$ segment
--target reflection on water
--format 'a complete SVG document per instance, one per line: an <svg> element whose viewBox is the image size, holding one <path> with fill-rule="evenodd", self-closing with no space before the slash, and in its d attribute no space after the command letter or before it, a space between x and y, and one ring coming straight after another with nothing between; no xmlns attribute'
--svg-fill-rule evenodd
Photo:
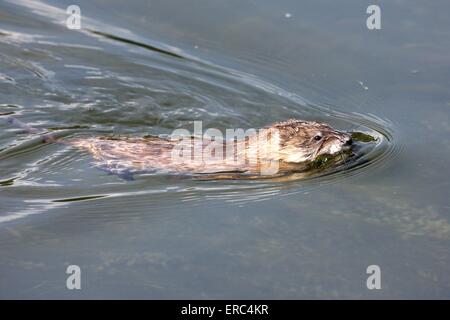
<svg viewBox="0 0 450 320"><path fill-rule="evenodd" d="M170 134L175 128L190 128L194 120L202 120L204 128L257 128L289 118L324 121L340 130L365 133L378 139L363 144L356 157L332 169L305 179L264 180L207 180L152 173L139 174L130 182L97 169L88 153L63 144L42 143L39 133L26 133L0 123L0 251L4 259L0 263L0 271L8 277L0 284L0 297L72 297L58 282L67 264L79 264L89 277L88 289L76 297L145 297L254 298L361 297L419 297L423 294L443 298L450 282L440 267L448 265L449 257L445 250L450 234L447 199L441 196L449 188L438 172L445 167L437 159L450 153L447 141L436 132L449 132L447 107L450 100L444 88L428 87L439 99L432 119L422 117L416 106L427 101L427 95L396 87L398 94L386 93L394 75L406 86L417 87L415 73L406 72L378 53L384 48L383 53L404 63L415 60L414 54L404 59L383 39L369 39L382 47L361 48L359 37L365 32L344 27L356 23L359 5L346 5L348 21L337 19L342 28L326 32L311 19L301 20L300 8L321 16L314 5L287 1L276 5L263 2L255 9L253 2L206 5L195 12L167 15L173 5L156 1L150 13L146 4L133 0L125 8L115 0L107 7L100 2L82 2L83 26L79 31L64 28L65 6L61 3L20 0L1 4L0 37L0 122L9 114L32 126L64 138L79 135L125 134L135 136ZM385 290L375 295L364 288L366 266L375 262L387 270ZM425 141L438 136L444 140L440 149L431 151ZM209 17L220 7L222 11L215 22ZM238 7L249 16L232 17ZM240 32L252 37L249 44L243 43ZM330 39L334 38L351 43L347 48ZM39 269L44 278L37 279L31 274ZM268 36L255 39L252 35L266 32ZM418 34L418 45L428 40ZM423 123L414 132L411 123ZM379 65L366 67L373 58ZM430 162L422 154L433 153ZM412 139L408 135L415 132L420 137ZM152 19L143 17L144 8ZM297 42L305 46L300 52ZM429 75L421 81L429 83Z"/></svg>
<svg viewBox="0 0 450 320"><path fill-rule="evenodd" d="M80 57L67 57L61 50L67 45L55 41L28 39L27 43L41 47L53 55L46 68L63 68L64 88L55 78L57 72L48 70L40 63L14 58L22 48L26 36L16 32L3 31L3 37L19 39L5 48L5 59L17 73L31 73L41 80L38 85L33 84L34 95L43 96L45 102L34 105L32 109L21 105L3 105L2 112L11 114L40 127L53 126L57 129L70 128L82 133L99 132L141 135L149 132L154 134L169 133L175 128L187 128L192 120L202 120L205 126L213 126L219 129L267 125L272 122L295 117L303 119L320 119L345 130L356 128L377 137L377 143L346 165L335 168L332 172L321 178L321 184L346 175L359 168L382 160L392 149L392 136L386 121L361 114L347 114L334 108L313 105L297 95L249 74L209 63L172 47L166 49L91 29L89 22L84 22L83 34L95 39L103 66L93 66L90 49L78 48ZM7 140L0 156L4 165L4 179L10 188L5 191L11 198L20 195L18 202L42 202L41 196L45 194L45 208L52 208L47 203L81 201L106 197L112 205L112 198L119 197L125 203L132 196L160 194L161 199L153 204L159 207L165 198L175 205L174 199L184 202L219 196L232 201L233 196L242 201L260 199L282 192L295 192L304 189L266 182L262 185L243 181L234 183L232 189L239 192L228 193L226 183L211 185L187 182L188 193L180 186L180 179L161 182L161 178L150 174L138 178L137 184L124 183L116 177L102 177L103 181L93 184L89 176L93 176L97 179L106 173L95 172L88 163L88 157L73 148L55 145L42 146L41 132ZM18 215L14 207L5 209L4 222L26 214ZM132 52L135 46L145 49L142 53ZM69 99L63 102L55 101L66 95ZM78 43L80 35L75 32L72 36ZM47 86L55 92L48 97ZM167 187L179 186L168 193ZM36 210L24 210L35 214ZM5 127L5 131L15 131ZM75 89L72 82L78 84Z"/></svg>

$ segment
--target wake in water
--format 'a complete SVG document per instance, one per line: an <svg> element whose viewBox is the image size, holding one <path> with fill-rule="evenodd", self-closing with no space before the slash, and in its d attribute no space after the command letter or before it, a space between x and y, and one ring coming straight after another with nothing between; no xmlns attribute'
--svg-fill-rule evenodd
<svg viewBox="0 0 450 320"><path fill-rule="evenodd" d="M345 163L348 158L355 155L353 148L353 140L360 142L370 142L376 140L372 137L359 132L348 133L335 130L327 124L293 119L276 123L262 129L258 133L253 129L244 134L243 130L231 130L234 134L232 139L225 140L220 137L184 135L186 136L173 135L165 138L153 136L145 137L111 136L83 137L60 139L51 133L43 133L38 129L30 126L13 117L7 117L6 122L31 134L38 134L41 141L45 143L55 142L79 148L91 154L98 167L127 179L131 179L135 173L153 172L198 175L203 175L202 179L239 179L274 178L294 173L306 177Z"/></svg>

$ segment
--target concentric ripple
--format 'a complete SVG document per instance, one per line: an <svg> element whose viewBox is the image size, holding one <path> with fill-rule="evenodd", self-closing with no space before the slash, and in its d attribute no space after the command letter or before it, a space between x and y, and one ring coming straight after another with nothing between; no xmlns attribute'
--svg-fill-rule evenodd
<svg viewBox="0 0 450 320"><path fill-rule="evenodd" d="M240 204L308 190L325 183L333 183L354 175L368 172L391 160L399 151L394 142L392 129L388 121L369 115L342 113L337 106L318 106L289 91L250 74L214 64L182 50L126 32L95 21L85 20L86 28L59 39L61 26L44 19L46 9L38 6L31 9L40 14L50 27L39 34L27 34L12 30L0 30L1 66L0 81L12 98L19 95L25 101L33 101L32 105L13 104L9 101L0 101L0 114L11 115L39 129L56 132L60 135L117 133L137 136L167 134L178 128L192 129L192 121L201 119L204 128L213 127L223 131L227 128L259 128L273 122L293 118L323 121L341 130L363 132L376 138L374 142L361 144L356 156L334 168L305 179L269 180L202 181L169 175L153 174L141 174L133 181L126 181L115 175L110 175L95 168L89 155L63 144L43 144L38 134L29 134L10 128L0 116L0 191L1 203L0 222L6 222L63 206L78 205L88 218L107 219L124 219L144 211L137 208L165 207L196 204L213 199ZM128 210L123 216L109 217L107 209L119 205ZM62 13L52 7L53 16Z"/></svg>

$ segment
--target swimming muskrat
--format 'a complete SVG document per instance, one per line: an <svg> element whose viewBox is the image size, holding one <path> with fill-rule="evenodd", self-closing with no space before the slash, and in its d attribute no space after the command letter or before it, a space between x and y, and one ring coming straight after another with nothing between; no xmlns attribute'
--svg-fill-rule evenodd
<svg viewBox="0 0 450 320"><path fill-rule="evenodd" d="M74 137L57 141L65 144L77 147L90 153L96 161L99 166L113 173L121 175L125 172L131 174L139 172L158 171L173 173L192 174L219 174L219 178L233 178L237 175L258 176L277 175L281 172L292 171L300 172L309 169L312 163L321 157L342 155L351 149L352 139L349 133L336 130L324 123L293 119L282 122L278 122L247 135L242 139L225 140L190 136L180 137L172 136L167 138L154 136L148 137L107 136L87 137ZM7 122L31 133L38 133L38 130L10 117ZM41 136L44 142L54 142L58 139L53 134L46 134Z"/></svg>

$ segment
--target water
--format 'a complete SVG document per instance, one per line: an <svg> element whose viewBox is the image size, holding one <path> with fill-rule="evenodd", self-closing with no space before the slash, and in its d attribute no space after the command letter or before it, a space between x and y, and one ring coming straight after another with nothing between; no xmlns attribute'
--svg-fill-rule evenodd
<svg viewBox="0 0 450 320"><path fill-rule="evenodd" d="M323 120L342 130L362 130L380 138L358 161L335 172L305 180L275 181L202 181L161 174L138 175L132 182L96 169L90 156L70 146L40 143L36 135L22 133L0 123L0 298L449 298L449 184L448 180L450 83L448 4L442 1L424 4L418 1L382 3L382 30L369 31L365 25L367 3L356 1L338 2L258 1L150 1L79 1L83 17L81 31L69 30L63 24L70 1L19 1L0 3L0 112L10 113L26 123L64 135L113 133L130 135L167 134L178 128L192 129L192 120L202 120L204 128L255 128L292 117ZM82 291L66 290L66 268L73 263L82 269ZM373 264L381 266L382 290L366 289L366 267Z"/></svg>

